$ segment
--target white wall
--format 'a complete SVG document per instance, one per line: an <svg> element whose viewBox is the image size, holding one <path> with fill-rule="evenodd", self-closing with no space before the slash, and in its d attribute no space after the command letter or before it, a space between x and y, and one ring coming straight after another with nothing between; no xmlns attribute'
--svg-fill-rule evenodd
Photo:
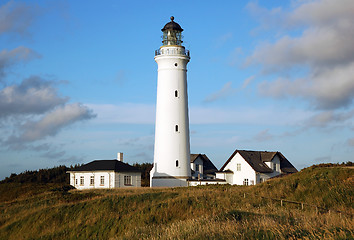
<svg viewBox="0 0 354 240"><path fill-rule="evenodd" d="M158 65L158 80L157 89L156 112L155 137L154 154L154 166L150 173L151 177L171 177L170 180L166 181L166 186L170 186L172 180L176 179L176 185L180 185L180 180L177 180L182 177L186 179L191 178L190 157L189 119L188 111L187 76L187 64L189 61L189 57L183 54L169 54L173 52L184 52L184 47L180 46L163 46L161 49L161 55L158 55L154 58ZM149 185L154 186L163 185L163 179L156 181L151 181ZM175 128L176 124L179 127L177 132ZM176 97L175 91L179 92ZM175 162L178 161L178 166Z"/></svg>
<svg viewBox="0 0 354 240"><path fill-rule="evenodd" d="M216 173L216 178L225 179L228 183L232 184L243 185L244 179L248 179L248 185L252 185L252 180L254 185L265 181L273 177L277 176L281 174L280 165L280 159L277 155L273 158L271 162L265 162L268 167L272 169L275 164L277 170L270 173L256 173L253 169L243 158L238 152L226 166L223 170L229 170L233 171L233 174L227 173ZM237 171L237 163L241 163L241 171Z"/></svg>
<svg viewBox="0 0 354 240"><path fill-rule="evenodd" d="M70 185L74 186L75 188L80 190L83 189L94 189L94 188L98 189L102 188L129 187L141 187L141 173L119 173L112 171L99 171L83 172L70 172ZM132 186L124 186L124 175L128 175L132 176ZM95 177L94 178L94 185L91 185L91 176ZM80 180L83 175L84 179L84 183L82 186ZM105 177L104 178L104 185L101 184L101 176ZM77 184L75 183L77 178Z"/></svg>
<svg viewBox="0 0 354 240"><path fill-rule="evenodd" d="M248 185L251 185L251 181L253 181L255 185L256 181L256 173L253 169L243 158L238 152L225 167L224 170L230 170L233 172L233 176L230 181L230 179L226 179L230 184L243 185L244 181L244 179L248 179ZM241 164L241 171L237 171L237 163Z"/></svg>
<svg viewBox="0 0 354 240"><path fill-rule="evenodd" d="M115 176L115 182L114 186L117 188L119 188L124 187L122 188L131 187L141 187L141 173L134 173L130 172L124 173L119 172L118 174L116 171ZM131 185L125 185L124 182L124 176L131 176Z"/></svg>
<svg viewBox="0 0 354 240"><path fill-rule="evenodd" d="M192 177L197 178L198 178L198 173L200 174L200 178L203 178L203 161L200 157L199 155L198 157L192 164L191 162L191 167L195 172ZM197 163L199 165L199 169L197 171L196 167Z"/></svg>
<svg viewBox="0 0 354 240"><path fill-rule="evenodd" d="M114 186L114 177L115 179L114 171L97 171L83 172L79 171L81 172L70 172L70 184L76 188L79 189L84 189L103 188L113 188ZM94 178L94 185L91 185L91 176L95 177ZM101 185L101 176L105 177L104 178L104 183L105 184ZM84 184L82 185L81 183L81 179L82 175L84 178ZM76 178L77 180L77 185L76 182Z"/></svg>
<svg viewBox="0 0 354 240"><path fill-rule="evenodd" d="M195 186L202 185L223 184L228 184L227 182L219 181L200 181L194 180L196 181L188 181L188 186Z"/></svg>

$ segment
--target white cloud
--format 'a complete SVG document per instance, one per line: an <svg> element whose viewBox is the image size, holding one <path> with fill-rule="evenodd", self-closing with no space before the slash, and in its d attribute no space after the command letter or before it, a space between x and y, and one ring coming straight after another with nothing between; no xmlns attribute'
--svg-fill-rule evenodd
<svg viewBox="0 0 354 240"><path fill-rule="evenodd" d="M264 129L266 130L263 130L258 133L254 136L253 140L258 141L267 141L272 140L275 136L269 133L269 129Z"/></svg>
<svg viewBox="0 0 354 240"><path fill-rule="evenodd" d="M219 90L214 93L211 94L204 99L204 102L214 102L214 101L226 98L236 93L237 91L238 90L232 87L232 82L230 81L226 83L225 83L223 87Z"/></svg>
<svg viewBox="0 0 354 240"><path fill-rule="evenodd" d="M21 2L10 1L0 7L0 34L7 33L13 33L21 35L26 35L29 27L32 23L35 17L39 12L37 5L31 5Z"/></svg>
<svg viewBox="0 0 354 240"><path fill-rule="evenodd" d="M314 108L323 109L334 109L349 105L352 103L354 96L354 62L344 66L338 66L326 69L322 69L319 71L314 70L311 74L303 78L299 78L295 79L279 78L275 81L269 82L264 81L258 85L259 91L262 95L276 98L295 97L299 97L309 101Z"/></svg>
<svg viewBox="0 0 354 240"><path fill-rule="evenodd" d="M267 26L277 27L282 26L282 30L297 30L301 26L302 33L294 38L291 31L274 42L259 45L247 60L247 64L261 64L264 73L282 73L287 72L289 76L293 75L291 71L300 67L308 71L302 78L296 77L279 78L275 81L262 83L259 89L262 94L273 97L301 97L308 101L316 107L322 109L336 109L350 105L354 97L354 50L353 46L354 38L354 1L348 0L334 1L327 0L309 1L300 1L294 10L288 13L281 9L265 10L254 4L249 8L261 15L260 19L266 19L268 15L273 19Z"/></svg>
<svg viewBox="0 0 354 240"><path fill-rule="evenodd" d="M245 89L255 78L254 74L253 76L251 76L244 80L244 81L242 85L242 89Z"/></svg>
<svg viewBox="0 0 354 240"><path fill-rule="evenodd" d="M227 42L231 39L232 39L233 35L230 31L229 33L227 33L218 37L216 40L216 47L219 48L221 47Z"/></svg>
<svg viewBox="0 0 354 240"><path fill-rule="evenodd" d="M348 126L346 125L354 124L353 120L354 116L354 110L348 112L344 111L336 111L330 110L332 111L325 111L317 113L312 116L304 122L305 126L308 127L319 127L321 128L331 126L331 127L336 126L336 127L341 126Z"/></svg>
<svg viewBox="0 0 354 240"><path fill-rule="evenodd" d="M17 63L23 62L31 60L35 58L39 58L41 57L39 54L32 50L28 48L21 46L18 47L14 49L10 50L3 49L5 50L0 51L0 81L2 77L4 77L6 69Z"/></svg>
<svg viewBox="0 0 354 240"><path fill-rule="evenodd" d="M100 123L119 123L142 124L155 124L155 106L151 104L142 104L126 103L117 105L109 104L88 104L88 107L92 109L98 116L95 122Z"/></svg>
<svg viewBox="0 0 354 240"><path fill-rule="evenodd" d="M20 131L19 136L11 135L7 141L7 144L14 144L31 142L46 138L48 136L53 136L57 134L60 130L76 122L93 118L95 115L86 107L78 103L74 103L58 107L45 115L40 119L36 121L31 120L24 123L19 130Z"/></svg>
<svg viewBox="0 0 354 240"><path fill-rule="evenodd" d="M246 107L239 107L236 109L233 107L221 107L199 106L190 106L189 108L190 124L258 124L281 125L295 125L308 119L313 114L309 111L295 109L283 108L267 106L263 106L258 108ZM87 106L97 114L97 118L92 122L95 124L107 124L111 123L132 124L155 124L155 104L146 104L124 103L119 105L105 104L87 104ZM281 114L282 118L279 118L279 114Z"/></svg>
<svg viewBox="0 0 354 240"><path fill-rule="evenodd" d="M0 119L6 117L17 115L37 114L41 114L61 104L64 104L67 100L67 98L63 98L59 96L55 88L53 88L52 83L41 78L36 76L33 76L24 80L18 85L13 85L3 88L0 92Z"/></svg>
<svg viewBox="0 0 354 240"><path fill-rule="evenodd" d="M354 138L351 138L347 140L347 144L352 147L354 147Z"/></svg>

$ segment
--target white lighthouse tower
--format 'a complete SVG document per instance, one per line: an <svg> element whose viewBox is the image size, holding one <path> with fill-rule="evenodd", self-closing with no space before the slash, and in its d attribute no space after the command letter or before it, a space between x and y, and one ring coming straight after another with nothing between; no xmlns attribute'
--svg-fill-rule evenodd
<svg viewBox="0 0 354 240"><path fill-rule="evenodd" d="M156 114L155 137L154 164L150 174L150 187L164 186L168 187L187 186L187 180L191 177L190 158L189 124L188 109L187 82L187 64L190 59L189 52L182 44L182 29L180 25L174 21L174 17L171 17L171 22L167 23L162 30L163 34L163 44L159 49L155 51L155 60L158 65L158 76L157 93Z"/></svg>

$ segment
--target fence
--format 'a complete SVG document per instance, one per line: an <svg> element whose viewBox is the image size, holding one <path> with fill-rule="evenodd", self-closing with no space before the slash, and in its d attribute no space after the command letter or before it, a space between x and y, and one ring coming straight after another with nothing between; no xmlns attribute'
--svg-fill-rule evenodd
<svg viewBox="0 0 354 240"><path fill-rule="evenodd" d="M319 207L315 205L302 202L294 201L290 200L273 198L261 196L257 196L260 197L262 199L267 199L273 201L280 202L280 206L283 207L284 205L284 203L288 203L300 205L302 210L304 210L304 207L307 206L313 208L315 208L316 212L316 214L319 213L323 213L328 212L328 214L335 213L339 213L341 217L342 214L346 215L350 217L353 217L353 214L351 213L341 211L332 209L322 208L324 207ZM243 197L246 198L246 193L243 193Z"/></svg>

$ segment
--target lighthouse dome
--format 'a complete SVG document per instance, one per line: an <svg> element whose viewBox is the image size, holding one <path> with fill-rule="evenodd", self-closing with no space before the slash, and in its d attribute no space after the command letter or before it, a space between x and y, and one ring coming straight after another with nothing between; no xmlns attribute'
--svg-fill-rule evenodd
<svg viewBox="0 0 354 240"><path fill-rule="evenodd" d="M175 17L171 16L171 22L168 22L161 31L171 30L175 30L180 32L184 31L183 30L179 24L175 22L174 23L174 18Z"/></svg>

